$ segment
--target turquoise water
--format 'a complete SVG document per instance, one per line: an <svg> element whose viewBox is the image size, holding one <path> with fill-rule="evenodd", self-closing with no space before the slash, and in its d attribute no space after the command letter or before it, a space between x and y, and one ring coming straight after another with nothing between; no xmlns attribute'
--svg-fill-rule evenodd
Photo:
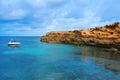
<svg viewBox="0 0 120 80"><path fill-rule="evenodd" d="M117 56L111 55L105 52L104 52L102 48L98 48L85 46L76 46L72 45L56 44L51 44L40 42L40 37L0 37L1 41L0 42L1 46L0 47L0 80L120 80L120 74L119 74L116 72L106 68L105 67L98 64L94 61L103 61L107 60L110 63L114 62L119 64L119 56ZM11 47L7 46L7 44L10 39L13 38L21 42L22 43L20 47Z"/></svg>

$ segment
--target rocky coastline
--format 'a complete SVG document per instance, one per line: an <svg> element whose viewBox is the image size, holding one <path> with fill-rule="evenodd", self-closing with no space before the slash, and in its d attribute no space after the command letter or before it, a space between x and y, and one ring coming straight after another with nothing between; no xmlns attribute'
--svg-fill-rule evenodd
<svg viewBox="0 0 120 80"><path fill-rule="evenodd" d="M52 32L47 33L46 35L42 36L41 40L42 42L53 43L71 44L76 45L82 45L97 46L105 47L105 51L111 52L118 53L120 54L120 22L116 22L116 23L111 24L99 27L87 29L80 30L68 31Z"/></svg>

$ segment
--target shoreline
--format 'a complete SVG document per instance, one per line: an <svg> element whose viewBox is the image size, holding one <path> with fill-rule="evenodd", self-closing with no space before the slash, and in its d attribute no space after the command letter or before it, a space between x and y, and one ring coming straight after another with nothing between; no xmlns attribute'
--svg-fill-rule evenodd
<svg viewBox="0 0 120 80"><path fill-rule="evenodd" d="M99 27L87 29L82 30L66 31L50 32L49 31L46 35L42 36L40 41L50 43L55 43L68 44L79 45L79 46L81 45L96 46L104 47L105 49L105 51L110 52L116 53L120 54L120 22L117 22L112 24Z"/></svg>

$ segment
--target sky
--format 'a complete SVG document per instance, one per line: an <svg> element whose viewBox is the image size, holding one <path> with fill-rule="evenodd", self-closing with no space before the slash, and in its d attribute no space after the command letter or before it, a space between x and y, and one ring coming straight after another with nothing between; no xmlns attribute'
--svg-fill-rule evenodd
<svg viewBox="0 0 120 80"><path fill-rule="evenodd" d="M0 0L0 36L39 36L44 35L48 32L55 31L62 31L71 30L82 29L91 28L104 25L109 24L120 21L120 5L119 7L120 1L118 0Z"/></svg>

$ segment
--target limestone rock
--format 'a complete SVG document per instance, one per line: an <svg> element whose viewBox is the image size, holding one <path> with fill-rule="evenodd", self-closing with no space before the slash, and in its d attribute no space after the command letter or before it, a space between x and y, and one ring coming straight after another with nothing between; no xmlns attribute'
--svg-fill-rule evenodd
<svg viewBox="0 0 120 80"><path fill-rule="evenodd" d="M85 45L100 46L111 47L115 48L113 47L117 48L115 47L119 48L120 44L119 46L120 42L120 22L115 22L117 23L112 24L99 27L87 29L81 30L68 31L54 32L50 32L43 36L42 35L41 41L51 43L61 43L68 44L81 45Z"/></svg>

